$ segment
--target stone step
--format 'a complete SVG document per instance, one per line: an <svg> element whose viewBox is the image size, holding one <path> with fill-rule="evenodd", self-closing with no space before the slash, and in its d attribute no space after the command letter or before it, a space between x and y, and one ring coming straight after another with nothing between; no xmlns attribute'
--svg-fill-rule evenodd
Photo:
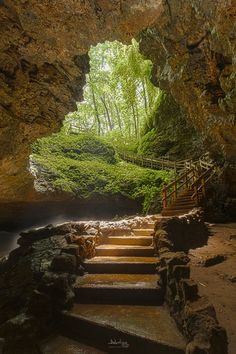
<svg viewBox="0 0 236 354"><path fill-rule="evenodd" d="M61 336L56 334L52 335L51 335L40 343L39 342L40 349L40 353L43 354L106 354L106 352L102 350L100 350L94 347L91 343L86 345L81 341L69 338L65 336Z"/></svg>
<svg viewBox="0 0 236 354"><path fill-rule="evenodd" d="M77 303L93 303L116 304L130 304L135 305L139 304L148 305L159 305L163 304L164 298L163 290L157 286L157 281L159 277L156 275L125 274L89 274L78 278L74 288Z"/></svg>
<svg viewBox="0 0 236 354"><path fill-rule="evenodd" d="M154 229L155 225L155 222L150 222L146 225L147 229Z"/></svg>
<svg viewBox="0 0 236 354"><path fill-rule="evenodd" d="M96 256L132 256L136 257L141 256L146 257L150 256L154 256L154 248L150 246L124 245L117 245L103 244L101 245L96 247Z"/></svg>
<svg viewBox="0 0 236 354"><path fill-rule="evenodd" d="M132 231L134 235L139 236L152 236L152 235L154 231L153 229L133 229Z"/></svg>
<svg viewBox="0 0 236 354"><path fill-rule="evenodd" d="M108 237L105 241L109 244L122 245L132 245L149 246L151 245L153 241L153 237L151 236L117 236L113 237Z"/></svg>
<svg viewBox="0 0 236 354"><path fill-rule="evenodd" d="M178 354L184 354L186 343L176 326L168 311L162 306L140 306L92 304L76 304L70 312L65 311L58 316L57 324L59 332L66 334L71 338L81 339L85 342L109 353L113 352L135 354L147 353Z"/></svg>
<svg viewBox="0 0 236 354"><path fill-rule="evenodd" d="M154 274L155 272L157 261L158 259L155 257L120 257L102 256L100 257L95 257L89 260L86 260L84 263L85 270L90 273L109 273L116 274L114 273L131 274Z"/></svg>
<svg viewBox="0 0 236 354"><path fill-rule="evenodd" d="M163 216L178 216L183 215L188 213L193 209L179 210L171 209L169 210L163 210L162 213Z"/></svg>

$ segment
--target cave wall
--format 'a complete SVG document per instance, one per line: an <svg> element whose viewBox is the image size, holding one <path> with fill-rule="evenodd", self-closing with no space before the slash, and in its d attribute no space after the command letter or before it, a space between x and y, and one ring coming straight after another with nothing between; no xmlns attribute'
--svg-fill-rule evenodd
<svg viewBox="0 0 236 354"><path fill-rule="evenodd" d="M31 142L37 138L58 130L65 114L75 109L75 102L82 98L82 88L85 81L85 74L89 69L87 52L90 46L102 41L116 39L126 42L141 32L141 51L154 62L153 80L170 93L187 112L192 123L204 136L210 150L223 157L228 163L229 168L233 168L236 161L236 134L235 119L236 101L234 52L235 54L235 35L236 5L234 0L187 0L111 0L40 0L0 0L0 170L0 184L1 188L0 201L30 200L35 198L31 178L27 170ZM236 169L234 173L227 174L236 181Z"/></svg>
<svg viewBox="0 0 236 354"><path fill-rule="evenodd" d="M232 164L236 164L236 69L235 63L236 57L236 34L235 30L236 20L236 2L229 0L224 1L220 0L168 0L163 1L164 11L153 27L148 29L141 34L141 51L154 62L153 80L156 84L170 92L178 103L185 109L193 125L204 136L206 145L216 155L223 156L225 160Z"/></svg>
<svg viewBox="0 0 236 354"><path fill-rule="evenodd" d="M0 161L0 183L1 189L0 200L25 200L35 198L32 186L32 179L27 170L30 144L37 138L58 130L64 117L68 112L76 109L75 102L82 99L82 90L89 67L87 52L90 46L108 39L112 40L117 39L128 41L143 29L153 22L160 12L159 1L149 1L89 0L68 0L64 1L50 0L0 0L0 7Z"/></svg>

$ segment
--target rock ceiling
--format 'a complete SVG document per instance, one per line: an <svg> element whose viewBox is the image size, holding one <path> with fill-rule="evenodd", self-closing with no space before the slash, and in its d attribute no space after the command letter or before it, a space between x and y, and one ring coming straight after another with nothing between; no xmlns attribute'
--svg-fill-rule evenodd
<svg viewBox="0 0 236 354"><path fill-rule="evenodd" d="M147 0L41 0L1 0L0 6L0 165L1 201L29 200L35 197L30 176L27 169L31 143L37 138L58 130L66 113L75 109L75 102L82 98L82 90L89 67L87 52L90 46L102 41L117 39L124 42L129 42L131 38L139 36L141 40L141 51L154 62L153 79L155 83L172 94L175 99L185 110L190 121L201 133L206 146L217 157L222 155L229 166L236 162L236 90L235 86L236 78L235 62L236 44L236 3L232 0L161 0L157 1Z"/></svg>

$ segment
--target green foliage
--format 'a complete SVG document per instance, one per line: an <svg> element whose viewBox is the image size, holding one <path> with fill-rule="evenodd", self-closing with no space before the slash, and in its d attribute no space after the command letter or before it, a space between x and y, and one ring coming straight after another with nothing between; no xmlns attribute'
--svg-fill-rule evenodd
<svg viewBox="0 0 236 354"><path fill-rule="evenodd" d="M116 161L115 152L114 148L99 137L96 137L91 134L87 133L76 135L73 134L69 135L64 134L62 130L62 132L54 135L40 139L35 142L32 147L32 151L34 155L48 156L53 155L57 157L62 156L66 158L77 160L91 160L95 158L104 160L108 163L115 163Z"/></svg>
<svg viewBox="0 0 236 354"><path fill-rule="evenodd" d="M84 91L84 101L77 104L77 111L68 114L65 121L65 129L76 133L92 131L96 134L114 136L114 142L119 143L119 148L124 147L120 142L121 139L117 139L118 135L122 137L123 141L138 140L145 121L148 115L152 109L159 91L150 81L152 64L149 60L145 60L139 51L139 45L134 39L131 45L124 45L117 41L103 43L91 48L89 52L90 60L90 72L87 76Z"/></svg>
<svg viewBox="0 0 236 354"><path fill-rule="evenodd" d="M155 145L157 138L157 133L155 129L149 130L146 134L141 137L140 143L138 147L138 152L139 154L152 156L153 155L155 156L156 151L155 150Z"/></svg>
<svg viewBox="0 0 236 354"><path fill-rule="evenodd" d="M159 95L152 112L151 112L146 121L142 134L138 148L138 153L146 155L151 155L155 157L167 155L170 158L174 160L188 158L198 158L203 153L202 142L200 137L193 128L187 122L185 114L171 96L162 91Z"/></svg>
<svg viewBox="0 0 236 354"><path fill-rule="evenodd" d="M70 135L66 135L63 131L50 137L38 140L33 146L33 150L32 159L47 170L47 178L54 190L68 193L74 196L86 199L90 199L99 196L121 195L131 199L141 200L143 203L143 209L146 213L158 197L163 184L169 181L170 174L164 171L156 171L139 167L116 159L114 150L112 146L100 138L88 134Z"/></svg>

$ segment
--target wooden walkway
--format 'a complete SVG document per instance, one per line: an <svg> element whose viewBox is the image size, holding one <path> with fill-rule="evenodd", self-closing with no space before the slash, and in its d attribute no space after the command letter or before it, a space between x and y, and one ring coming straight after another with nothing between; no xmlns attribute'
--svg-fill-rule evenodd
<svg viewBox="0 0 236 354"><path fill-rule="evenodd" d="M125 161L136 164L140 166L159 170L161 169L175 172L175 176L172 182L164 187L162 193L162 204L163 208L162 215L167 216L179 215L187 213L195 207L199 206L206 197L208 187L216 171L216 167L214 163L210 158L208 153L204 154L199 160L184 160L172 161L163 157L156 159L148 157L119 153L119 156Z"/></svg>
<svg viewBox="0 0 236 354"><path fill-rule="evenodd" d="M160 169L167 170L172 170L176 171L176 173L184 169L186 164L189 165L191 162L191 160L184 160L172 161L164 157L158 158L145 157L145 156L130 154L120 152L118 153L120 157L120 158L126 161L143 167L160 170Z"/></svg>

